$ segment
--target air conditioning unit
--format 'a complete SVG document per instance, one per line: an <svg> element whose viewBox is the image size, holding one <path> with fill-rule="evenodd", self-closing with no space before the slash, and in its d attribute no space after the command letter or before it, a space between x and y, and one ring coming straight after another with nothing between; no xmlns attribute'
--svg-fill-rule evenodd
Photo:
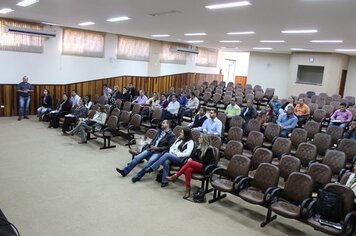
<svg viewBox="0 0 356 236"><path fill-rule="evenodd" d="M7 32L13 33L17 33L24 34L32 35L49 38L56 37L56 31L40 30L25 28L10 26L7 27L7 28Z"/></svg>
<svg viewBox="0 0 356 236"><path fill-rule="evenodd" d="M197 49L183 48L177 48L176 51L179 52L187 53L192 54L197 54L199 53Z"/></svg>

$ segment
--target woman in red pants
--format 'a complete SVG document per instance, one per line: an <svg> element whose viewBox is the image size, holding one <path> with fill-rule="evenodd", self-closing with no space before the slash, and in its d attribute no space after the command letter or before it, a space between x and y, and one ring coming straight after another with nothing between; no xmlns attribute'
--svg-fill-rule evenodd
<svg viewBox="0 0 356 236"><path fill-rule="evenodd" d="M185 199L190 197L190 186L192 173L197 172L203 172L204 168L208 165L213 163L214 161L214 155L213 150L210 144L210 139L208 135L206 134L201 134L199 138L199 146L197 151L195 155L191 158L189 158L186 164L182 166L182 168L175 174L169 177L168 178L169 181L174 181L180 176L184 173L185 175L185 180L186 192L183 198Z"/></svg>

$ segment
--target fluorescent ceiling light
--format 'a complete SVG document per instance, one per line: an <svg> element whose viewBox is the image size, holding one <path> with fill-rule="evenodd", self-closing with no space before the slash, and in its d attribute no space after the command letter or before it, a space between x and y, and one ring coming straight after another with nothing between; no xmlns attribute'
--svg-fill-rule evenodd
<svg viewBox="0 0 356 236"><path fill-rule="evenodd" d="M309 42L314 43L343 43L343 40L312 40Z"/></svg>
<svg viewBox="0 0 356 236"><path fill-rule="evenodd" d="M193 44L194 43L202 43L205 41L201 40L189 40L184 42L191 43Z"/></svg>
<svg viewBox="0 0 356 236"><path fill-rule="evenodd" d="M38 0L23 0L16 4L17 6L26 7L36 3L40 1Z"/></svg>
<svg viewBox="0 0 356 236"><path fill-rule="evenodd" d="M208 34L205 33L187 33L183 35L187 36L204 36Z"/></svg>
<svg viewBox="0 0 356 236"><path fill-rule="evenodd" d="M126 16L121 16L123 17L120 17L110 18L105 21L112 22L124 21L132 19Z"/></svg>
<svg viewBox="0 0 356 236"><path fill-rule="evenodd" d="M311 51L311 49L299 48L290 48L291 51Z"/></svg>
<svg viewBox="0 0 356 236"><path fill-rule="evenodd" d="M285 40L260 40L261 43L285 43Z"/></svg>
<svg viewBox="0 0 356 236"><path fill-rule="evenodd" d="M151 37L170 37L170 35L168 34L153 34L155 35L151 35Z"/></svg>
<svg viewBox="0 0 356 236"><path fill-rule="evenodd" d="M356 49L337 49L334 51L343 52L356 52Z"/></svg>
<svg viewBox="0 0 356 236"><path fill-rule="evenodd" d="M80 26L88 26L96 24L93 22L88 21L90 22L84 22L77 24Z"/></svg>
<svg viewBox="0 0 356 236"><path fill-rule="evenodd" d="M41 22L42 24L55 26L59 26L59 24L48 22Z"/></svg>
<svg viewBox="0 0 356 236"><path fill-rule="evenodd" d="M237 2L233 2L220 4L208 5L204 7L211 10L216 9L220 9L229 8L245 6L251 5L251 3L247 1L241 1Z"/></svg>
<svg viewBox="0 0 356 236"><path fill-rule="evenodd" d="M252 49L257 50L272 50L272 48L270 47L255 47Z"/></svg>
<svg viewBox="0 0 356 236"><path fill-rule="evenodd" d="M0 10L0 14L5 14L15 11L12 9L8 8L4 8Z"/></svg>
<svg viewBox="0 0 356 236"><path fill-rule="evenodd" d="M308 29L306 30L285 30L281 31L282 33L287 34L305 34L312 33L316 33L319 31L315 29Z"/></svg>
<svg viewBox="0 0 356 236"><path fill-rule="evenodd" d="M222 40L218 42L222 43L239 43L242 41L236 40Z"/></svg>
<svg viewBox="0 0 356 236"><path fill-rule="evenodd" d="M247 31L245 32L228 32L227 35L244 35L255 34L255 32L251 31Z"/></svg>

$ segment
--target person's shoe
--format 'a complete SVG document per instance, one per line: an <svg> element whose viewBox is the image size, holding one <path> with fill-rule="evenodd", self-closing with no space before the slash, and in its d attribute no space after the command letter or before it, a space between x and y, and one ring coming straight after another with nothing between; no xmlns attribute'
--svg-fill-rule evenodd
<svg viewBox="0 0 356 236"><path fill-rule="evenodd" d="M161 184L161 188L164 188L168 186L168 181L167 183L163 183Z"/></svg>
<svg viewBox="0 0 356 236"><path fill-rule="evenodd" d="M178 177L174 174L175 175L170 176L166 179L168 179L168 181L175 182L176 181Z"/></svg>
<svg viewBox="0 0 356 236"><path fill-rule="evenodd" d="M24 119L29 119L29 117L28 116L24 116Z"/></svg>
<svg viewBox="0 0 356 236"><path fill-rule="evenodd" d="M153 171L154 170L150 167L149 167L144 171L147 173L152 173Z"/></svg>
<svg viewBox="0 0 356 236"><path fill-rule="evenodd" d="M116 170L120 175L121 173L122 177L125 177L126 175L126 173L124 172L125 171L118 168L116 168Z"/></svg>
<svg viewBox="0 0 356 236"><path fill-rule="evenodd" d="M140 178L136 176L131 179L133 183L138 182L136 181L140 181Z"/></svg>
<svg viewBox="0 0 356 236"><path fill-rule="evenodd" d="M19 121L21 121L21 117L19 115L18 120Z"/></svg>
<svg viewBox="0 0 356 236"><path fill-rule="evenodd" d="M190 189L186 189L186 192L184 196L183 195L183 199L187 199L190 198L191 193L190 195Z"/></svg>
<svg viewBox="0 0 356 236"><path fill-rule="evenodd" d="M77 143L79 144L86 144L88 142L84 141L80 141L80 142Z"/></svg>

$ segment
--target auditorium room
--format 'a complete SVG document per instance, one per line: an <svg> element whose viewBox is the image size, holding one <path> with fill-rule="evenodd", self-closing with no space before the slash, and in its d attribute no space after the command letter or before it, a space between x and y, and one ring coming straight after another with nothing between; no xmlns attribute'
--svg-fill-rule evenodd
<svg viewBox="0 0 356 236"><path fill-rule="evenodd" d="M0 0L0 236L154 236L158 235L235 236L312 236L329 235L356 236L356 2L352 0L139 0Z"/></svg>

